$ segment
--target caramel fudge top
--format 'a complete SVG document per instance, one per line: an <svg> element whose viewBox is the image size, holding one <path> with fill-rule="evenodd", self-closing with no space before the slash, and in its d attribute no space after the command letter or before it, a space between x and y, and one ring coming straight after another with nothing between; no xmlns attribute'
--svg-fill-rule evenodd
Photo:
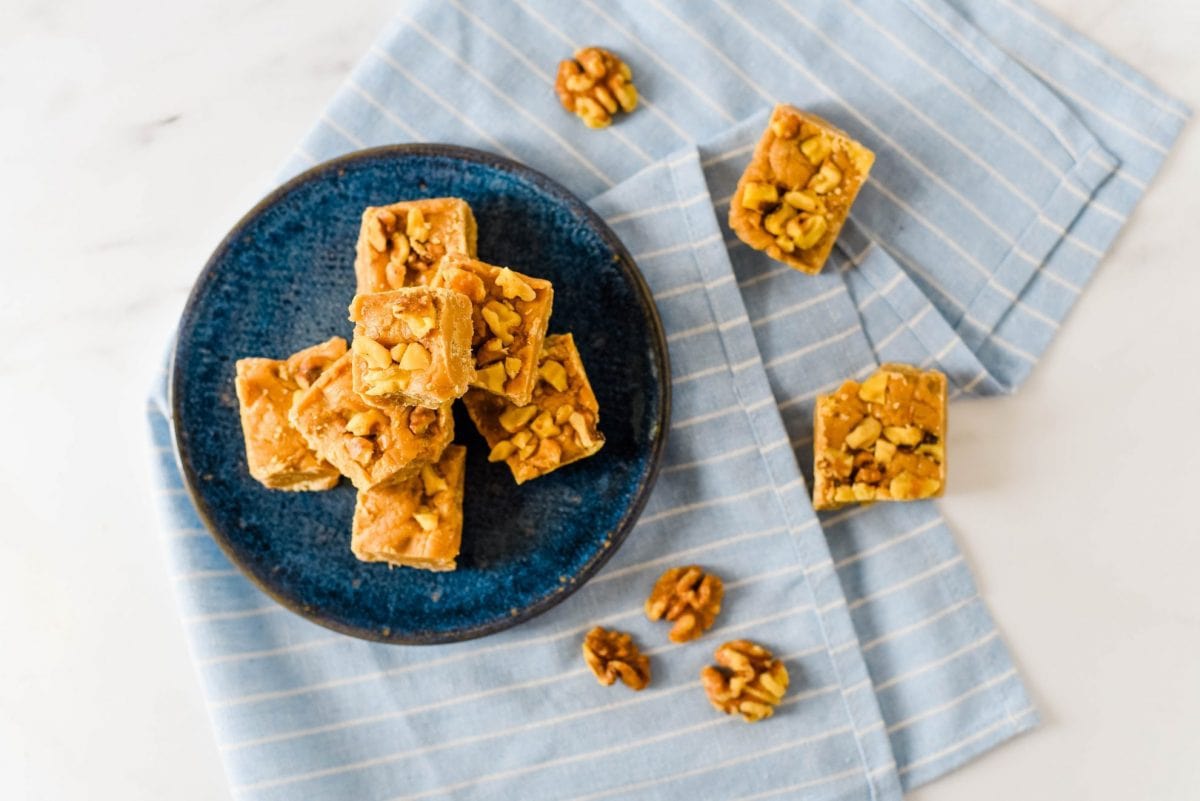
<svg viewBox="0 0 1200 801"><path fill-rule="evenodd" d="M416 473L422 465L436 460L453 437L453 421L449 403L437 410L418 407L398 407L382 410L366 405L354 390L351 375L351 355L347 353L330 366L309 388L298 393L291 408L290 419L316 453L331 463L360 490L408 477Z"/></svg>
<svg viewBox="0 0 1200 801"><path fill-rule="evenodd" d="M311 385L326 369L346 352L346 341L339 336L302 350L285 360L258 358L240 359L236 365L235 388L238 396L249 471L256 480L271 488L290 490L323 490L334 487L340 478L337 470L314 453L300 433L291 424L288 415L295 392Z"/></svg>
<svg viewBox="0 0 1200 801"><path fill-rule="evenodd" d="M473 326L472 343L477 373L473 386L507 397L515 403L523 405L529 402L536 380L537 357L541 349L552 310L553 288L549 281L521 274L510 269L451 254L443 262L432 285L447 288L465 294L473 302Z"/></svg>
<svg viewBox="0 0 1200 801"><path fill-rule="evenodd" d="M466 449L457 445L449 445L437 463L424 465L417 475L405 481L358 492L354 515L351 548L356 557L367 562L383 561L393 565L440 571L454 570L460 548L463 518L462 513Z"/></svg>
<svg viewBox="0 0 1200 801"><path fill-rule="evenodd" d="M729 223L742 242L806 273L820 272L849 213L852 204L873 163L875 154L823 119L788 105L778 105L739 182L730 206Z"/></svg>
<svg viewBox="0 0 1200 801"><path fill-rule="evenodd" d="M441 258L451 252L473 257L476 251L477 227L472 211L466 202L457 198L435 198L423 200L403 201L380 207L369 207L364 211L356 251L355 269L358 283L357 294L364 294L429 283Z"/></svg>
<svg viewBox="0 0 1200 801"><path fill-rule="evenodd" d="M539 363L537 384L529 404L518 405L496 395L472 389L464 398L469 414L491 449L489 461L505 461L519 484L591 455L603 446L605 437L598 431L599 407L571 334L546 336Z"/></svg>
<svg viewBox="0 0 1200 801"><path fill-rule="evenodd" d="M818 398L814 448L814 505L819 509L835 508L846 503L881 500L911 500L942 495L945 485L946 377L938 371L924 371L902 364L886 364L861 384L849 379L834 393Z"/></svg>
<svg viewBox="0 0 1200 801"><path fill-rule="evenodd" d="M474 361L471 350L472 332L472 304L466 296L449 290L426 287L414 287L399 290L356 296L349 309L350 319L356 323L353 347L352 375L355 389L368 404L385 408L392 405L417 405L436 408L461 396L475 377Z"/></svg>

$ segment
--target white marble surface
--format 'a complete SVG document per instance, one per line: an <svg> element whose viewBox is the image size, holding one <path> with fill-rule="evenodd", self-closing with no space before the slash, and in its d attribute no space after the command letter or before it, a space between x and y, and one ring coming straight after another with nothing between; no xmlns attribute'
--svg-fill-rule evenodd
<svg viewBox="0 0 1200 801"><path fill-rule="evenodd" d="M0 799L217 799L229 797L174 607L147 498L142 399L193 277L220 236L267 187L270 177L391 10L391 2L207 2L6 0L0 6L0 362L0 418L4 423L0 494ZM1193 124L1033 378L1017 397L963 405L954 415L955 490L944 506L1047 720L1042 728L914 795L917 799L1179 799L1200 797L1200 517L1198 513L1200 354L1200 226L1196 223L1200 136ZM1200 6L1188 0L1047 0L1057 12L1200 109Z"/></svg>

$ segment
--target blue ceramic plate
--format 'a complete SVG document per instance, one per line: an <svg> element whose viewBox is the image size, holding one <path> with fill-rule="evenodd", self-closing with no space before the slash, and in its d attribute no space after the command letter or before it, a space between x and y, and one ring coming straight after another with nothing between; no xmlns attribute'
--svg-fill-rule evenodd
<svg viewBox="0 0 1200 801"><path fill-rule="evenodd" d="M199 513L232 561L266 593L290 609L322 625L357 637L396 643L437 643L478 637L516 625L559 603L600 568L628 534L650 491L662 453L669 412L669 372L664 334L649 291L628 252L596 214L554 181L522 165L485 152L440 145L402 145L362 151L317 166L274 191L240 221L216 250L196 283L181 319L171 375L171 399L180 464ZM518 487L504 464L488 464L486 446L458 404L456 441L468 447L463 549L455 573L436 573L358 562L348 548L355 493L347 481L331 492L272 492L251 479L247 471L234 386L235 360L247 356L281 357L336 334L351 339L346 309L354 293L353 252L363 208L409 198L454 196L468 200L479 223L479 258L548 279L556 286L551 332L573 332L599 401L606 446L595 456Z"/></svg>

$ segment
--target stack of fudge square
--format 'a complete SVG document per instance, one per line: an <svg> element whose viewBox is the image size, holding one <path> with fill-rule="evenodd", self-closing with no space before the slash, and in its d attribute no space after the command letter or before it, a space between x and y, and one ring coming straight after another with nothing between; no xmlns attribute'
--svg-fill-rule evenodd
<svg viewBox="0 0 1200 801"><path fill-rule="evenodd" d="M460 398L489 448L489 462L506 462L518 485L593 454L603 446L598 405L571 334L547 334L554 296L551 282L476 259L477 225L470 206L458 197L402 201L364 210L354 263L358 290L349 309L355 328L351 346L338 336L282 359L246 358L237 362L236 385L250 475L269 488L294 491L328 490L344 476L358 489L350 547L358 559L437 571L455 570L462 536L466 448L454 444L453 402Z"/></svg>

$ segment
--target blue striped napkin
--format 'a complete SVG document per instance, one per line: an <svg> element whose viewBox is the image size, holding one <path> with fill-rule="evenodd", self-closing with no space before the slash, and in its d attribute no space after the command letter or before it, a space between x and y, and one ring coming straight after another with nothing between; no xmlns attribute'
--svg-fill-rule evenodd
<svg viewBox="0 0 1200 801"><path fill-rule="evenodd" d="M896 798L1037 723L1037 715L943 519L933 503L873 506L814 516L799 472L811 463L811 413L816 394L887 359L935 366L949 374L955 397L1010 392L1026 377L1152 179L1189 112L1102 51L1020 0L824 0L694 4L663 0L462 2L413 2L382 34L285 167L284 177L347 149L398 141L451 141L504 153L548 172L591 201L634 252L654 292L670 337L676 403L667 463L640 525L608 567L568 602L517 630L467 644L416 649L379 646L336 636L274 607L232 569L202 529L182 490L160 401L149 413L163 484L171 567L234 794L248 798L771 798ZM776 99L812 109L855 134L879 156L829 268L818 277L799 276L737 243L723 222L734 183ZM753 728L712 714L700 697L695 672L725 635L757 638L786 655L795 683L778 718ZM635 603L659 569L684 560L712 564L731 585L729 605L715 634L688 646L662 646ZM644 100L638 112L603 132L586 131L558 106L551 90L555 65L577 45L613 47L631 63ZM630 630L655 653L655 683L638 695L595 686L577 659L578 639L590 624L607 620Z"/></svg>

